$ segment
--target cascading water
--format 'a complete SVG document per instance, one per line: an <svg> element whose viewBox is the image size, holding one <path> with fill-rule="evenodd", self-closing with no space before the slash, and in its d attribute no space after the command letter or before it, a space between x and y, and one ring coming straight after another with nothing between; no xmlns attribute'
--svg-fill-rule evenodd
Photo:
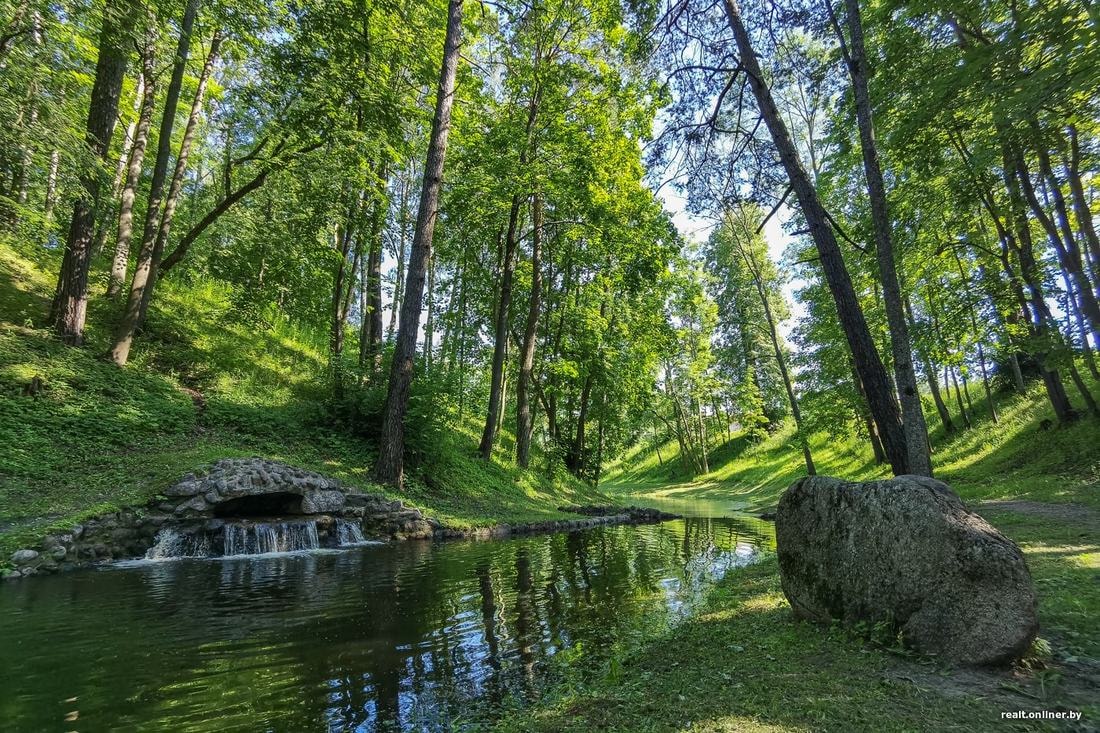
<svg viewBox="0 0 1100 733"><path fill-rule="evenodd" d="M336 523L337 540L340 546L350 546L367 544L360 525L357 523L337 518Z"/></svg>
<svg viewBox="0 0 1100 733"><path fill-rule="evenodd" d="M271 522L241 521L224 524L220 538L216 529L187 531L163 526L155 537L154 544L146 553L145 560L163 560L189 558L229 557L312 551L321 549L322 545L316 520L272 521ZM356 522L337 518L326 545L348 548L379 543L365 539L361 526Z"/></svg>
<svg viewBox="0 0 1100 733"><path fill-rule="evenodd" d="M224 528L224 556L249 555L315 550L320 547L316 521L299 521L295 522L226 524Z"/></svg>
<svg viewBox="0 0 1100 733"><path fill-rule="evenodd" d="M159 560L189 557L208 557L210 553L210 544L208 536L183 533L169 527L164 527L156 534L154 546L147 551L145 557L149 560Z"/></svg>

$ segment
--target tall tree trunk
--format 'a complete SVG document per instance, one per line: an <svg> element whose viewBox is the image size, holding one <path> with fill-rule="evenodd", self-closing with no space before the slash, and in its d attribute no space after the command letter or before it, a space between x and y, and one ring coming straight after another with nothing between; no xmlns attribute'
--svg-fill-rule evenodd
<svg viewBox="0 0 1100 733"><path fill-rule="evenodd" d="M982 377L984 391L986 395L992 421L995 425L999 422L996 406L990 386L985 363L984 347L982 343L984 336L980 331L976 313L976 303L968 303L968 308L971 324L972 333L977 342L980 370ZM969 293L974 290L972 281L965 269L956 249L953 253L958 268L965 292ZM965 387L965 374L964 376L964 389Z"/></svg>
<svg viewBox="0 0 1100 733"><path fill-rule="evenodd" d="M519 235L519 217L525 196L516 190L512 199L500 277L499 297L496 315L496 322L488 416L479 448L481 456L487 460L492 454L497 431L494 416L501 413L503 402L500 394L504 378L504 365L505 343L508 338L508 326ZM540 92L537 85L528 103L525 136L519 158L520 167L526 167L532 150L534 129L538 113ZM538 56L534 61L537 67Z"/></svg>
<svg viewBox="0 0 1100 733"><path fill-rule="evenodd" d="M926 357L924 367L926 378L942 423L947 434L953 433L956 428L951 418L950 413L943 399L939 384L938 378L931 360Z"/></svg>
<svg viewBox="0 0 1100 733"><path fill-rule="evenodd" d="M994 424L999 423L999 418L989 380L987 369L983 345L979 341L978 346L978 355L980 368L983 384L983 389L986 397L990 412L991 419Z"/></svg>
<svg viewBox="0 0 1100 733"><path fill-rule="evenodd" d="M591 392L594 380L594 371L590 368L583 385L580 397L580 403L574 440L569 457L569 467L572 473L579 478L582 476L585 461L586 426ZM684 419L684 432L686 436L689 432Z"/></svg>
<svg viewBox="0 0 1100 733"><path fill-rule="evenodd" d="M1088 388L1080 374L1075 364L1071 362L1069 368L1072 379L1086 405L1088 412L1095 417L1100 417L1100 408Z"/></svg>
<svg viewBox="0 0 1100 733"><path fill-rule="evenodd" d="M945 366L945 383L948 383L948 378L953 386L957 405L964 423L966 429L970 429L972 425L969 413L964 404L955 369L952 367Z"/></svg>
<svg viewBox="0 0 1100 733"><path fill-rule="evenodd" d="M542 276L541 267L541 250L543 217L542 200L540 194L536 193L532 199L532 280L528 312L521 349L520 368L516 391L517 407L517 463L524 468L528 468L533 425L529 394L529 386L532 376L538 322L540 313Z"/></svg>
<svg viewBox="0 0 1100 733"><path fill-rule="evenodd" d="M110 201L108 206L103 207L103 214L98 222L93 249L93 254L102 251L106 243L116 210L115 203L121 204L119 198L123 189L123 185L136 140L136 133L140 118L140 113L146 98L145 92L146 76L144 59L148 52L144 48L141 53L142 65L139 71L133 105L133 117L126 127L110 191ZM146 33L152 32L147 28Z"/></svg>
<svg viewBox="0 0 1100 733"><path fill-rule="evenodd" d="M456 75L460 53L463 0L449 0L447 28L436 103L424 173L424 177L409 263L406 285L383 415L378 461L374 476L379 483L401 486L403 479L404 421L413 374L415 350L420 320L427 263L430 257L436 220L455 90Z"/></svg>
<svg viewBox="0 0 1100 733"><path fill-rule="evenodd" d="M940 419L946 434L954 433L955 428L949 412L943 399L939 386L938 378L931 360L926 350L918 346L917 350L922 360L922 367ZM915 325L915 320L910 302L907 295L903 301L908 320L911 327Z"/></svg>
<svg viewBox="0 0 1100 733"><path fill-rule="evenodd" d="M1075 286L1067 273L1063 271L1063 279L1066 289L1067 334L1072 334L1074 324L1081 338L1081 353L1087 367L1095 380L1100 381L1100 374L1093 350L1088 342L1089 330L1084 320L1080 307ZM1069 341L1072 345L1072 335Z"/></svg>
<svg viewBox="0 0 1100 733"><path fill-rule="evenodd" d="M19 158L15 166L10 196L17 203L12 209L10 218L13 226L17 223L28 200L30 178L29 173L34 161L35 145L41 133L36 129L41 102L38 79L33 76L28 88L25 107L27 122L21 131L21 141ZM44 41L41 13L36 9L32 15L30 30L31 39L35 46L41 48ZM17 17L26 12L27 8L23 6L16 11ZM24 116L21 109L20 120Z"/></svg>
<svg viewBox="0 0 1100 733"><path fill-rule="evenodd" d="M870 71L865 51L863 31L858 0L846 0L846 20L850 37L848 65L852 82L866 179L868 186L876 244L876 255L883 293L883 300L889 328L895 380L900 400L902 423L908 454L908 473L931 476L932 470L926 424L912 360L912 351L895 263L887 197L876 145L868 81Z"/></svg>
<svg viewBox="0 0 1100 733"><path fill-rule="evenodd" d="M807 432L804 427L798 402L779 340L776 321L772 312L759 265L738 240L737 245L741 255L750 270L757 293L762 305L774 354L780 371L796 428L808 475L816 475L816 468L812 458ZM719 414L716 407L715 414Z"/></svg>
<svg viewBox="0 0 1100 733"><path fill-rule="evenodd" d="M496 430L499 435L503 427L504 419L506 410L509 382L509 371L506 369L503 373L500 394L500 402L499 409L496 414ZM504 363L508 364L512 341L509 334L505 341Z"/></svg>
<svg viewBox="0 0 1100 733"><path fill-rule="evenodd" d="M864 404L864 409L857 410L859 418L863 421L871 445L876 466L887 462L887 457L876 425L866 406L866 393L858 371L855 366L854 361L850 359L849 363L853 378L853 383Z"/></svg>
<svg viewBox="0 0 1100 733"><path fill-rule="evenodd" d="M522 199L517 192L512 198L499 278L499 291L495 316L494 347L491 365L491 381L486 421L479 447L480 456L487 460L491 457L495 442L498 419L501 407L506 345L508 334L508 325L518 241L519 216Z"/></svg>
<svg viewBox="0 0 1100 733"><path fill-rule="evenodd" d="M47 173L45 197L44 202L44 216L47 226L52 223L52 219L57 200L57 188L60 160L60 150L54 149L51 153L49 165Z"/></svg>
<svg viewBox="0 0 1100 733"><path fill-rule="evenodd" d="M354 280L354 272L358 265L358 252L361 247L357 224L362 200L362 191L356 191L352 193L342 224L335 230L334 245L340 256L333 274L333 285L330 310L331 319L330 323L329 360L335 399L341 399L344 393L343 370L342 358L347 315L347 301L344 294L350 291Z"/></svg>
<svg viewBox="0 0 1100 733"><path fill-rule="evenodd" d="M1093 284L1100 296L1100 240L1094 227L1091 210L1084 189L1080 173L1080 146L1076 125L1070 124L1068 128L1070 152L1066 167L1067 179L1069 183L1074 212L1078 228L1084 236L1086 248L1089 254L1090 268Z"/></svg>
<svg viewBox="0 0 1100 733"><path fill-rule="evenodd" d="M187 0L180 26L180 33L171 78L166 94L158 136L158 149L148 195L144 231L128 298L122 319L116 332L110 358L117 366L124 366L127 361L134 333L138 324L144 292L152 274L157 235L172 144L172 137L179 98L190 47L191 35L201 0Z"/></svg>
<svg viewBox="0 0 1100 733"><path fill-rule="evenodd" d="M390 311L390 318L387 330L387 342L393 339L396 327L397 317L401 309L402 295L401 287L405 277L406 247L406 241L408 218L408 198L412 174L407 170L402 180L402 190L398 216L399 235L396 256L397 260L393 300Z"/></svg>
<svg viewBox="0 0 1100 733"><path fill-rule="evenodd" d="M101 190L101 175L99 170L89 170L81 175L81 191L76 200L51 314L55 329L64 342L70 345L82 344L86 316L88 280L92 239L94 234L95 212ZM136 6L131 0L109 0L105 6L99 45L99 53L86 126L85 141L96 161L106 161L118 113L119 100L128 60L128 43L134 22Z"/></svg>
<svg viewBox="0 0 1100 733"><path fill-rule="evenodd" d="M199 77L195 94L184 132L159 227L157 232L148 284L143 290L138 319L135 327L140 328L144 322L158 276L158 272L165 247L169 238L175 212L179 202L186 173L189 155L200 118L206 89L219 53L222 36L222 29L216 29L213 35L207 57Z"/></svg>
<svg viewBox="0 0 1100 733"><path fill-rule="evenodd" d="M383 183L382 199L377 203L371 227L371 256L368 271L368 306L371 326L368 353L372 373L381 369L382 349L382 312L381 273L383 254L383 231L388 205L388 168L383 164L379 169L379 177Z"/></svg>
<svg viewBox="0 0 1100 733"><path fill-rule="evenodd" d="M1034 189L1022 152L1018 152L1015 157L1018 178L1025 197L1035 217L1039 221L1058 257L1059 263L1064 271L1073 281L1080 297L1081 310L1089 325L1094 343L1100 345L1100 304L1085 273L1081 253L1071 233L1064 241L1055 224L1047 214ZM1042 151L1039 156L1041 172L1053 178L1050 168L1049 159L1040 143L1038 146ZM1060 198L1060 192L1056 195Z"/></svg>
<svg viewBox="0 0 1100 733"><path fill-rule="evenodd" d="M427 264L426 318L425 323L424 352L423 359L425 373L431 372L434 343L434 318L435 302L434 298L435 280L435 257L430 257Z"/></svg>
<svg viewBox="0 0 1100 733"><path fill-rule="evenodd" d="M359 282L360 284L358 289L360 321L359 328L359 346L358 363L361 374L367 361L366 356L368 349L368 342L371 336L368 299L370 260L374 253L369 251L366 259L360 262Z"/></svg>
<svg viewBox="0 0 1100 733"><path fill-rule="evenodd" d="M661 445L661 441L657 431L656 425L655 424L651 426L653 430L654 450L658 458L659 466L663 467L664 463L660 450Z"/></svg>
<svg viewBox="0 0 1100 733"><path fill-rule="evenodd" d="M871 413L878 427L885 451L895 474L910 473L909 454L897 404L885 368L877 351L827 215L818 197L760 69L749 35L742 21L737 0L723 0L727 17L739 50L740 62L748 77L750 86L794 190L818 251L823 272L837 308L837 314L863 385Z"/></svg>
<svg viewBox="0 0 1100 733"><path fill-rule="evenodd" d="M966 374L967 371L964 363L964 367L960 367L959 372L960 377L968 411L972 415L975 413L974 409L970 393L969 394L968 382Z"/></svg>
<svg viewBox="0 0 1100 733"><path fill-rule="evenodd" d="M29 109L27 122L24 132L25 138L16 167L12 186L11 197L16 203L12 218L13 223L18 222L23 208L27 203L29 188L29 171L33 164L35 148L31 140L37 136L36 128L39 115L39 106L40 102L37 81L32 81L29 91L27 105Z"/></svg>
<svg viewBox="0 0 1100 733"><path fill-rule="evenodd" d="M1009 220L1016 233L1013 238L1003 235L1008 246L1013 246L1018 256L1022 283L1017 294L1029 319L1040 350L1036 355L1046 391L1059 423L1064 424L1074 421L1076 414L1068 398L1058 370L1049 366L1049 352L1061 345L1061 338L1045 298L1042 285L1042 276L1034 254L1034 246L1018 177L1019 167L1015 163L1015 152L1007 142L1003 129L1000 133L1002 144L1002 175L1008 196L1010 214ZM1003 263L1007 264L1006 258L1002 257ZM1009 268L1010 278L1014 276ZM1025 285L1027 292L1022 291Z"/></svg>
<svg viewBox="0 0 1100 733"><path fill-rule="evenodd" d="M362 298L359 353L358 359L360 368L369 370L371 376L377 370L381 356L382 328L381 297L381 269L384 220L388 206L388 166L383 162L378 165L378 176L382 183L381 189L377 193L371 208L368 254L362 278Z"/></svg>
<svg viewBox="0 0 1100 733"><path fill-rule="evenodd" d="M156 100L155 50L157 34L157 25L151 12L147 18L146 38L142 51L142 102L134 132L134 138L119 207L118 234L106 295L111 298L117 297L124 285L127 273L133 229L133 211L144 163L144 158Z"/></svg>

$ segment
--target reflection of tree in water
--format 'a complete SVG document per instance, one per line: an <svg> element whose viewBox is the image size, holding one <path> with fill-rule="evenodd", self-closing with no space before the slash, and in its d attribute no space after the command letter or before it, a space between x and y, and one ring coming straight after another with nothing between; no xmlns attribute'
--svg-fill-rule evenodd
<svg viewBox="0 0 1100 733"><path fill-rule="evenodd" d="M501 665L499 649L499 643L496 630L496 614L497 610L489 564L485 562L479 562L476 571L478 578L481 601L481 613L487 652L485 659L485 663L488 668L487 677L488 698L490 703L495 706L499 705L502 699L502 693L500 677Z"/></svg>
<svg viewBox="0 0 1100 733"><path fill-rule="evenodd" d="M517 640L523 673L524 690L529 695L534 692L535 684L536 647L541 647L542 631L538 616L538 608L532 593L533 584L530 559L527 548L522 547L517 551L516 562L517 585L516 608L516 622Z"/></svg>
<svg viewBox="0 0 1100 733"><path fill-rule="evenodd" d="M641 527L604 527L570 533L492 542L406 543L332 555L224 562L184 562L95 574L95 584L77 574L20 585L0 600L0 614L18 613L19 647L54 650L16 666L0 648L0 668L18 666L21 676L6 685L14 700L3 711L33 729L57 727L49 712L57 699L79 697L82 721L113 720L123 727L149 728L215 721L223 728L262 726L280 729L444 730L458 716L481 715L512 694L526 699L538 692L549 657L580 642L586 650L572 664L599 664L601 650L628 628L671 621L736 561L736 547L748 543L771 545L767 528L736 520L691 519ZM109 647L119 653L105 659L94 650Z"/></svg>

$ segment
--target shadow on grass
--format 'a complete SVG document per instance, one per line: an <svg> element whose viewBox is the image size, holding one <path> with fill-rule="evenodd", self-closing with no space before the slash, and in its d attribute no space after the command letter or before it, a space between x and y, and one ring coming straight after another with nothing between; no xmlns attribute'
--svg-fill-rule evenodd
<svg viewBox="0 0 1100 733"><path fill-rule="evenodd" d="M580 731L782 731L981 730L1010 725L1001 721L1000 710L1053 708L1064 703L1080 710L1081 699L1053 688L1047 700L1037 701L1033 684L1005 672L980 672L944 669L927 659L905 657L877 648L837 627L824 628L794 621L779 589L774 559L731 574L716 588L703 614L638 647L628 649L614 665L615 675L574 685L571 690L545 700L539 707L503 721L501 730ZM1006 688L1010 683L1024 690L1022 694Z"/></svg>

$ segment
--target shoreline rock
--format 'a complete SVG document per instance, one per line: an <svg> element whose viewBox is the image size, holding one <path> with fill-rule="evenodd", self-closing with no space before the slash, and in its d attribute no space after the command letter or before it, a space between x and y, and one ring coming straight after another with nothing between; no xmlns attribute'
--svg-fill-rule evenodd
<svg viewBox="0 0 1100 733"><path fill-rule="evenodd" d="M927 477L901 476L890 480L859 483L817 476L800 479L790 486L780 500L776 523L777 551L783 590L796 617L824 623L836 618L846 623L884 623L896 630L910 647L960 665L985 666L1009 663L1026 653L1038 630L1035 589L1020 548L980 517L969 511L946 484Z"/></svg>

